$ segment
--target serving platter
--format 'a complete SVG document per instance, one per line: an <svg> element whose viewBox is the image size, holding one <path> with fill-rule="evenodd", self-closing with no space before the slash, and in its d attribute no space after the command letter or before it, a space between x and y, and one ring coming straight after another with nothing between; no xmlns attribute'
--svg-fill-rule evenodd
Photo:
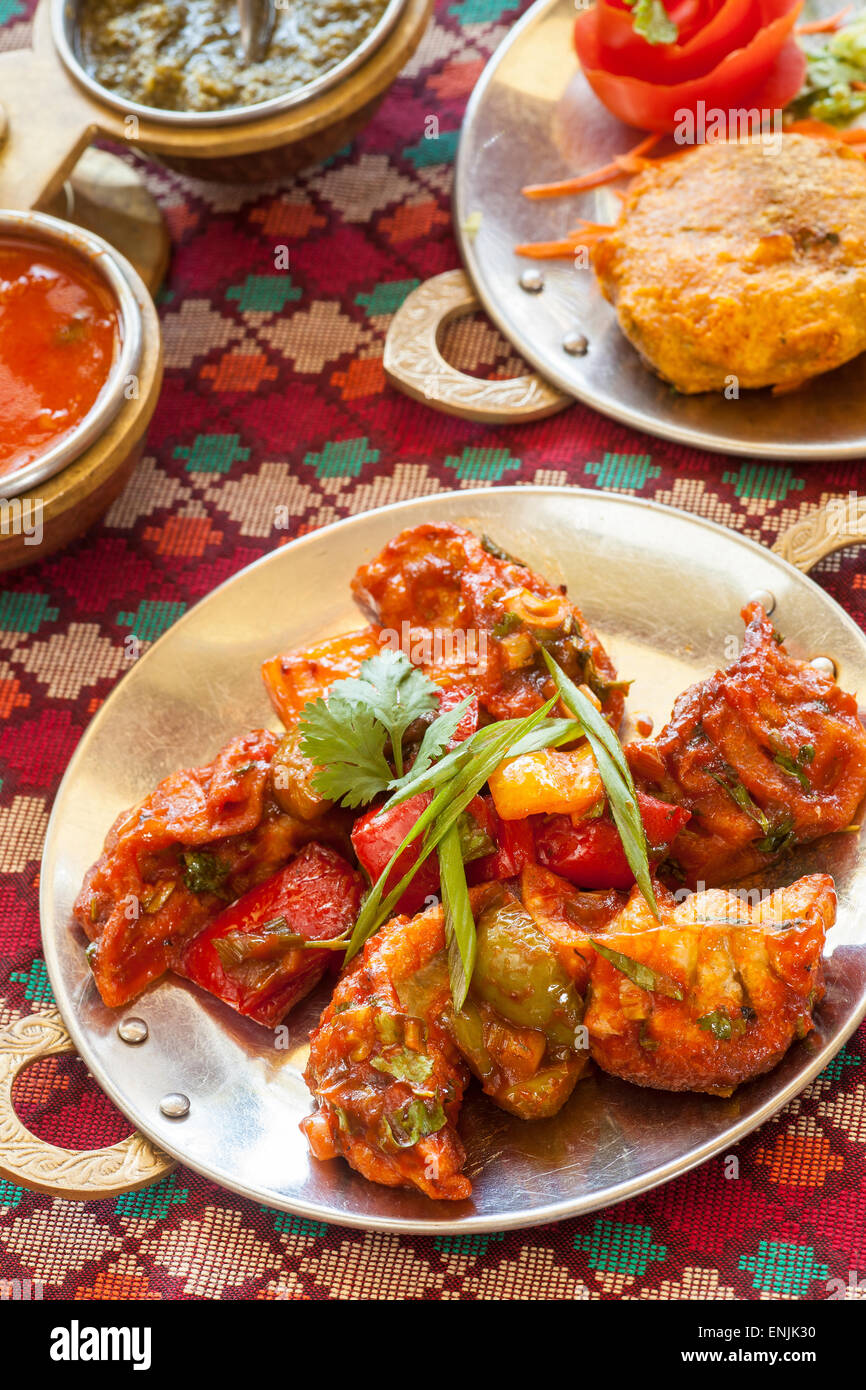
<svg viewBox="0 0 866 1390"><path fill-rule="evenodd" d="M234 732L275 722L259 677L259 662L277 651L358 625L348 586L353 571L402 528L424 521L450 521L487 533L556 582L566 582L625 676L635 678L629 708L651 712L658 728L680 689L727 661L742 629L738 610L756 590L775 596L774 619L796 656L831 656L844 688L866 690L866 637L840 608L790 563L736 534L685 514L635 499L569 489L522 487L454 493L393 505L322 529L277 550L232 578L189 612L136 663L97 714L71 760L52 811L40 878L44 956L61 1016L25 1019L0 1035L0 1081L40 1052L62 1050L67 1032L96 1080L140 1132L115 1163L120 1146L90 1154L52 1164L9 1127L10 1087L0 1089L0 1172L75 1196L96 1196L154 1179L177 1159L224 1186L267 1205L314 1219L380 1230L429 1233L498 1230L556 1220L624 1199L724 1152L803 1088L838 1049L866 1011L866 851L861 834L848 833L801 851L760 886L769 888L818 868L835 874L840 914L827 945L828 991L813 1034L793 1048L778 1069L725 1099L644 1091L599 1074L582 1084L557 1118L529 1125L510 1118L473 1089L460 1120L475 1193L463 1204L435 1203L418 1194L372 1186L341 1162L312 1161L297 1125L311 1104L302 1076L309 1032L324 1001L319 992L288 1017L285 1035L268 1033L178 979L165 979L120 1012L103 1007L89 974L81 936L69 925L72 902L113 818L175 767L205 762ZM146 1021L148 1040L132 1047L118 1035L118 1024L131 1016ZM172 1119L160 1112L161 1099L177 1091L190 1098L188 1115ZM818 554L840 538L836 535L795 537L804 554Z"/></svg>
<svg viewBox="0 0 866 1390"><path fill-rule="evenodd" d="M0 207L46 209L66 195L73 215L92 225L94 214L107 220L106 231L123 239L123 249L137 265L136 238L148 237L147 262L160 261L161 272L167 260L167 235L145 190L138 190L135 207L126 194L129 227L118 214L117 169L101 161L78 168L94 140L101 138L132 147L188 175L222 182L263 183L325 159L353 137L371 116L423 37L433 0L390 0L372 47L363 51L360 64L343 67L332 85L305 89L305 99L296 103L217 113L211 121L191 112L166 122L164 115L108 95L90 82L87 86L74 52L74 25L77 0L39 0L32 22L32 47L0 54Z"/></svg>
<svg viewBox="0 0 866 1390"><path fill-rule="evenodd" d="M195 112L198 126L220 126L251 121L301 105L328 91L361 66L389 35L405 7L406 0L385 0L384 8L374 25L357 46L338 62L319 76L288 92L246 107L242 106ZM149 121L181 126L188 122L189 113L145 105L118 95L102 85L87 71L79 29L81 0L53 0L52 23L54 41L64 63L77 82L98 100L116 108L125 116L132 114Z"/></svg>
<svg viewBox="0 0 866 1390"><path fill-rule="evenodd" d="M486 67L472 95L463 125L455 173L453 221L469 283L455 292L454 278L428 281L408 299L392 325L385 359L391 378L417 396L453 413L500 422L531 418L563 408L575 398L628 425L675 442L728 454L808 459L852 458L866 453L866 355L788 395L743 391L737 400L714 394L687 396L676 393L649 370L619 330L613 308L603 297L590 267L577 268L569 261L534 262L517 256L513 247L524 242L560 239L581 217L600 222L616 221L621 206L610 186L576 197L531 202L520 195L524 185L555 180L593 170L634 146L641 136L608 113L582 76L573 47L574 0L539 0L511 30ZM437 328L445 318L479 304L540 377L490 383L464 377L445 366L435 351ZM839 8L834 0L813 0L803 12L811 18L825 17ZM418 345L425 334L432 348L421 355Z"/></svg>

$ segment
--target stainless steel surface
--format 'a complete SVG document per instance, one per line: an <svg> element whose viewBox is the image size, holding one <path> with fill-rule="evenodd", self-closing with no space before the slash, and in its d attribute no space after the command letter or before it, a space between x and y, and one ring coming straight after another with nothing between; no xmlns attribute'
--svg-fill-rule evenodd
<svg viewBox="0 0 866 1390"><path fill-rule="evenodd" d="M846 834L797 854L764 887L819 867L836 875L840 915L828 942L828 993L818 1012L816 1032L794 1047L777 1070L724 1099L643 1091L599 1074L582 1084L556 1119L526 1125L504 1114L473 1089L460 1120L475 1194L462 1205L434 1203L417 1194L370 1185L341 1162L311 1161L297 1125L311 1105L302 1075L310 1032L324 1001L320 991L289 1016L285 1033L268 1033L180 979L164 979L134 1003L151 1030L146 1046L132 1050L116 1037L117 1015L102 1005L92 982L80 934L69 926L73 898L116 813L138 801L169 770L210 759L227 738L246 727L277 725L264 694L258 664L276 651L353 627L360 621L348 592L352 572L402 528L426 520L454 521L486 533L569 589L607 641L623 677L634 677L630 705L662 722L680 690L729 659L732 640L743 632L738 612L754 591L768 588L778 599L775 620L798 656L832 650L843 686L866 692L866 637L812 581L762 547L699 519L627 497L552 488L523 487L459 492L400 504L338 523L278 549L222 586L184 617L138 662L103 705L79 744L55 801L41 875L42 931L49 974L62 1015L90 1071L131 1121L170 1154L217 1181L262 1203L316 1219L376 1229L426 1232L495 1230L550 1221L612 1203L667 1179L732 1146L798 1092L836 1052L866 1009L866 858L862 834ZM192 1103L182 1124L161 1117L158 1104L169 1089L182 1091Z"/></svg>
<svg viewBox="0 0 866 1390"><path fill-rule="evenodd" d="M480 77L465 114L456 166L453 219L463 259L485 310L526 361L556 386L616 420L664 438L724 453L807 459L854 457L866 453L866 355L790 395L743 391L735 401L718 394L680 396L648 370L618 328L614 310L603 298L590 268L576 268L567 262L545 262L545 293L531 300L520 289L521 274L528 263L513 252L523 242L562 238L581 216L599 222L616 221L621 206L609 186L577 197L531 202L520 195L522 185L555 180L595 168L635 145L640 133L618 122L594 96L579 69L572 42L575 0L539 0L510 32ZM564 351L565 334L575 329L587 335L592 349L581 358ZM838 10L837 0L813 0L806 10L815 17Z"/></svg>
<svg viewBox="0 0 866 1390"><path fill-rule="evenodd" d="M140 364L143 343L141 311L131 287L107 242L92 233L48 215L34 212L0 211L0 235L24 237L54 245L79 256L103 279L113 296L118 311L119 331L114 360L108 377L91 409L75 429L31 463L3 476L2 491L5 498L17 496L52 477L77 458L108 428L126 400L125 390Z"/></svg>
<svg viewBox="0 0 866 1390"><path fill-rule="evenodd" d="M243 56L246 63L261 61L266 54L271 41L276 20L275 0L236 0L237 6Z"/></svg>
<svg viewBox="0 0 866 1390"><path fill-rule="evenodd" d="M391 31L406 4L406 0L390 0L378 23L359 46L331 69L313 81L293 91L250 106L228 108L216 111L186 112L161 109L128 100L98 83L88 74L81 61L77 41L77 16L80 0L52 0L51 21L54 41L63 62L78 83L99 100L127 115L166 125L184 126L192 130L238 124L273 116L309 101L336 86L349 74L361 66L384 41Z"/></svg>

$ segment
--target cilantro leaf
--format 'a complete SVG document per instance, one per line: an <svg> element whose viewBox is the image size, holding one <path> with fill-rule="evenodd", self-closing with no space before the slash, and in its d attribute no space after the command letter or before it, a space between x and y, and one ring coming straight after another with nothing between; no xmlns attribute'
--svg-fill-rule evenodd
<svg viewBox="0 0 866 1390"><path fill-rule="evenodd" d="M327 702L321 698L305 706L299 725L301 751L317 765L311 784L314 790L322 796L354 809L369 802L389 785L393 774L384 752L387 736L386 730L373 713L358 702L353 706L336 696L334 687Z"/></svg>
<svg viewBox="0 0 866 1390"><path fill-rule="evenodd" d="M641 35L651 44L667 44L674 43L678 36L678 29L676 24L670 17L662 0L625 0L633 12L633 26L636 32Z"/></svg>
<svg viewBox="0 0 866 1390"><path fill-rule="evenodd" d="M404 1048L385 1056L375 1056L370 1059L370 1065L379 1071L414 1087L422 1087L429 1079L433 1070L433 1062L429 1054L414 1052Z"/></svg>
<svg viewBox="0 0 866 1390"><path fill-rule="evenodd" d="M448 1123L442 1104L438 1098L423 1099L419 1097L414 1097L397 1111L383 1116L381 1123L381 1138L387 1148L403 1149L412 1147L422 1139L436 1133Z"/></svg>
<svg viewBox="0 0 866 1390"><path fill-rule="evenodd" d="M305 705L298 724L300 751L317 765L311 785L321 795L352 808L367 804L383 791L402 788L405 783L428 769L450 742L473 697L468 696L454 708L436 718L426 729L411 772L404 774L402 739L408 727L437 707L441 689L410 662L403 653L386 650L364 662L358 675L335 683L324 697ZM385 751L389 744L394 764L392 769Z"/></svg>
<svg viewBox="0 0 866 1390"><path fill-rule="evenodd" d="M743 1017L731 1017L725 1009L717 1009L697 1019L697 1024L702 1030L711 1032L715 1038L721 1041L729 1041L732 1037L741 1035L746 1032L747 1023Z"/></svg>
<svg viewBox="0 0 866 1390"><path fill-rule="evenodd" d="M337 683L331 688L329 700L337 699L348 707L369 712L387 731L390 738L395 767L398 777L403 775L402 739L407 728L418 719L437 707L440 691L436 684L410 662L403 652L386 649L362 663L358 677L350 677Z"/></svg>
<svg viewBox="0 0 866 1390"><path fill-rule="evenodd" d="M181 858L184 866L182 872L183 881L190 891L197 894L211 893L219 897L231 896L226 893L225 882L230 873L230 865L220 860L217 856L206 850L190 850L182 853Z"/></svg>

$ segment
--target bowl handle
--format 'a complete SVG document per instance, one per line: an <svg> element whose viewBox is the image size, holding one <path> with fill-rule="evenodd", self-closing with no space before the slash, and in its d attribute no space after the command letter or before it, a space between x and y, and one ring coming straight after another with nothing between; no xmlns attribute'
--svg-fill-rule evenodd
<svg viewBox="0 0 866 1390"><path fill-rule="evenodd" d="M391 382L409 396L447 414L487 424L528 422L548 416L573 404L573 398L559 391L536 373L503 380L485 380L465 374L445 361L439 348L439 336L448 321L476 310L480 304L464 271L452 270L429 279L412 292L394 315L387 334L384 351L384 369Z"/></svg>
<svg viewBox="0 0 866 1390"><path fill-rule="evenodd" d="M866 542L866 497L851 492L847 497L831 498L826 504L796 522L781 535L773 546L773 551L802 571L808 572L823 558L845 547Z"/></svg>
<svg viewBox="0 0 866 1390"><path fill-rule="evenodd" d="M71 1200L92 1200L111 1197L158 1181L172 1170L176 1162L137 1131L113 1145L91 1150L77 1150L56 1146L34 1136L23 1124L14 1110L12 1091L14 1079L21 1070L42 1057L74 1051L74 1046L57 1011L48 1010L17 1020L0 1031L0 1176L19 1186Z"/></svg>
<svg viewBox="0 0 866 1390"><path fill-rule="evenodd" d="M31 49L19 49L0 54L0 206L7 209L28 210L46 206L57 193L96 132L93 107L71 82L57 81L57 67ZM50 95L39 101L39 93Z"/></svg>

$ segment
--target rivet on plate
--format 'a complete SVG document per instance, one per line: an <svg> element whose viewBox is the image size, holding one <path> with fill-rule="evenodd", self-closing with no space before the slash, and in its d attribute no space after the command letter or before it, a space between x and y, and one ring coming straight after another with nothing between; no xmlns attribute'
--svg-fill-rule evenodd
<svg viewBox="0 0 866 1390"><path fill-rule="evenodd" d="M159 1108L163 1115L172 1119L185 1117L188 1113L190 1108L190 1102L188 1097L181 1093L169 1093L160 1100Z"/></svg>
<svg viewBox="0 0 866 1390"><path fill-rule="evenodd" d="M545 282L544 275L540 270L533 268L528 268L521 273L519 280L519 285L526 292L532 294L538 294L543 290Z"/></svg>
<svg viewBox="0 0 866 1390"><path fill-rule="evenodd" d="M810 661L809 665L821 673L826 675L835 680L837 673L836 663L830 658L826 656L818 656Z"/></svg>
<svg viewBox="0 0 866 1390"><path fill-rule="evenodd" d="M116 1031L121 1040L130 1045L137 1045L148 1039L149 1031L147 1023L139 1017L130 1017L122 1020L118 1025Z"/></svg>
<svg viewBox="0 0 866 1390"><path fill-rule="evenodd" d="M589 343L587 338L582 333L575 331L571 331L564 336L562 343L564 351L570 355L579 356L586 355L589 349Z"/></svg>
<svg viewBox="0 0 866 1390"><path fill-rule="evenodd" d="M769 616L773 612L776 606L776 600L775 596L770 590L760 589L750 594L748 603L759 603L764 610Z"/></svg>

